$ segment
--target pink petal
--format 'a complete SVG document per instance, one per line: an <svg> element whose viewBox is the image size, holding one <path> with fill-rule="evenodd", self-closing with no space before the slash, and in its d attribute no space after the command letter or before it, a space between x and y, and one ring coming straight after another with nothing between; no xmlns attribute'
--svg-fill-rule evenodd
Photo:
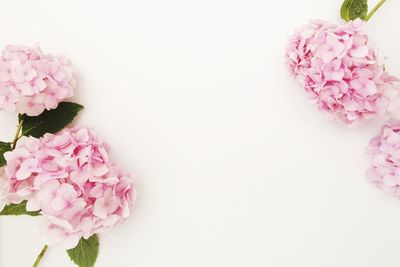
<svg viewBox="0 0 400 267"><path fill-rule="evenodd" d="M355 49L351 50L350 53L353 57L359 58L363 58L367 56L369 54L369 50L368 46L360 46Z"/></svg>
<svg viewBox="0 0 400 267"><path fill-rule="evenodd" d="M9 73L5 71L0 71L0 82L8 82L10 79L11 78Z"/></svg>
<svg viewBox="0 0 400 267"><path fill-rule="evenodd" d="M107 212L105 206L105 200L102 198L98 199L97 199L94 205L93 210L93 214L98 217L104 219L108 218L107 217Z"/></svg>

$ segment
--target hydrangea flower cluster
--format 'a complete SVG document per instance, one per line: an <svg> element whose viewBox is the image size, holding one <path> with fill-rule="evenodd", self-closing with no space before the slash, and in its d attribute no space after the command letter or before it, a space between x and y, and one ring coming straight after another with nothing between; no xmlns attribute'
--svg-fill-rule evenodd
<svg viewBox="0 0 400 267"><path fill-rule="evenodd" d="M374 184L380 189L389 194L400 197L400 121L396 120L391 120L383 126L378 136L372 139L368 147L368 152L372 157L372 165L367 172L367 179Z"/></svg>
<svg viewBox="0 0 400 267"><path fill-rule="evenodd" d="M290 39L285 56L291 72L304 89L313 103L317 105L320 110L332 115L336 119L346 124L358 123L375 116L390 113L394 113L400 110L400 92L397 83L398 79L389 75L377 61L377 50L371 43L366 33L366 23L358 19L339 25L333 24L323 21L313 21L300 30Z"/></svg>
<svg viewBox="0 0 400 267"><path fill-rule="evenodd" d="M12 113L26 114L30 116L36 116L42 113L45 109L49 110L57 107L58 103L73 96L77 81L77 75L71 66L69 61L61 56L45 55L38 46L32 48L25 46L18 46L8 45L2 53L0 57L0 109Z"/></svg>
<svg viewBox="0 0 400 267"><path fill-rule="evenodd" d="M130 177L122 172L110 159L108 146L89 128L83 127L67 128L56 134L46 134L40 139L32 137L22 137L13 151L6 152L4 156L7 162L5 169L5 175L1 177L5 192L3 200L6 204L17 203L27 199L27 211L33 211L40 210L45 223L46 244L51 245L59 244L67 249L74 248L82 237L88 238L94 234L102 232L123 222L128 216L136 194L135 187Z"/></svg>

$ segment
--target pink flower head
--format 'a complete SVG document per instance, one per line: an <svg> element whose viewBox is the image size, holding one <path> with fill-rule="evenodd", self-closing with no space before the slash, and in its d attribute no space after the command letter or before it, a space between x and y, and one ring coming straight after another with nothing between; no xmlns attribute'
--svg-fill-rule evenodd
<svg viewBox="0 0 400 267"><path fill-rule="evenodd" d="M356 20L340 25L331 24L324 21L313 21L300 30L290 39L285 56L291 72L296 79L304 88L310 99L317 105L320 110L328 113L343 123L351 124L363 121L375 116L398 111L400 107L400 100L399 96L400 88L397 84L397 79L389 75L382 66L377 63L377 50L370 42L365 31L365 22Z"/></svg>
<svg viewBox="0 0 400 267"><path fill-rule="evenodd" d="M382 127L380 134L371 140L368 147L368 152L372 158L372 165L367 172L367 179L374 184L380 189L389 194L400 197L400 121L391 120Z"/></svg>
<svg viewBox="0 0 400 267"><path fill-rule="evenodd" d="M17 46L7 45L0 58L0 110L4 110L8 112L15 112L32 116L36 116L42 113L45 109L49 110L57 107L58 103L63 101L68 98L73 96L77 80L77 75L70 65L69 61L62 57L43 54L38 46L32 48L25 46Z"/></svg>
<svg viewBox="0 0 400 267"><path fill-rule="evenodd" d="M34 179L40 170L39 163L35 157L35 155L40 146L40 140L33 138L22 137L18 143L17 147L11 152L6 152L4 155L8 165L4 168L4 176L1 176L0 179L4 181L2 183L5 190L4 191L3 201L8 204L12 203L17 204L24 200L28 199L32 195Z"/></svg>
<svg viewBox="0 0 400 267"><path fill-rule="evenodd" d="M109 158L109 150L107 145L94 134L93 130L83 127L76 127L61 131L57 134L47 134L40 139L24 137L19 141L14 151L4 153L7 163L5 170L5 175L1 180L7 182L3 186L5 192L2 201L6 203L18 203L27 199L27 210L32 211L40 210L45 222L46 243L50 245L61 244L67 249L75 247L81 237L87 238L96 233L100 233L121 223L128 217L136 194L135 186L130 177L121 171Z"/></svg>

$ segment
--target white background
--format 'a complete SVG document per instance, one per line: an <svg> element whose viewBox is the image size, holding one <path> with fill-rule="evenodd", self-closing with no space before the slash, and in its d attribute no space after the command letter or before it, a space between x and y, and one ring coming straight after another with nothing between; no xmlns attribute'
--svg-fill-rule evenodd
<svg viewBox="0 0 400 267"><path fill-rule="evenodd" d="M296 28L314 17L339 22L340 0L271 1L267 0L189 0L103 1L5 0L0 2L0 45L40 43L43 50L49 53L65 53L80 71L80 81L75 100L87 106L77 121L95 128L112 147L113 157L137 178L139 195L134 215L124 225L101 237L101 244L97 267L155 267L164 266L185 267L258 266L285 267L299 266L310 267L395 267L399 266L400 222L400 200L388 197L366 182L364 176L369 161L365 148L370 138L378 132L382 121L375 121L354 130L329 120L310 106L303 91L289 76L284 64L283 55L288 37ZM0 218L0 267L24 267L32 265L43 244L34 219L22 217ZM400 76L399 1L389 0L369 23L371 38L380 46L388 71ZM43 267L74 267L62 249L50 248L42 263ZM11 140L14 133L16 117L0 114L0 139Z"/></svg>

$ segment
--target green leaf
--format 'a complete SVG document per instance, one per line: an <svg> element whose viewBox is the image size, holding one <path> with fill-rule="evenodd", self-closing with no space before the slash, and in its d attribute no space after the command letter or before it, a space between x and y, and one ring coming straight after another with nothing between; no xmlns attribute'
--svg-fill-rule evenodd
<svg viewBox="0 0 400 267"><path fill-rule="evenodd" d="M93 235L88 239L81 238L78 244L75 248L66 251L71 259L74 263L80 267L93 267L96 261L98 254L99 243L97 235Z"/></svg>
<svg viewBox="0 0 400 267"><path fill-rule="evenodd" d="M40 211L26 211L26 205L27 201L22 201L21 203L17 204L12 204L6 205L0 213L0 216L13 215L23 215L36 216L40 215Z"/></svg>
<svg viewBox="0 0 400 267"><path fill-rule="evenodd" d="M358 18L365 20L366 17L368 12L368 0L345 0L343 4L342 5L340 12L342 18L346 21L354 20Z"/></svg>
<svg viewBox="0 0 400 267"><path fill-rule="evenodd" d="M56 109L44 111L41 115L32 117L25 115L20 115L20 121L23 120L22 135L27 136L40 137L47 133L55 133L59 131L72 122L75 117L83 108L83 106L75 103L67 102L61 102Z"/></svg>
<svg viewBox="0 0 400 267"><path fill-rule="evenodd" d="M4 158L4 153L8 151L11 151L12 147L11 149L11 143L1 142L0 140L0 167L4 166L6 163L5 159Z"/></svg>

